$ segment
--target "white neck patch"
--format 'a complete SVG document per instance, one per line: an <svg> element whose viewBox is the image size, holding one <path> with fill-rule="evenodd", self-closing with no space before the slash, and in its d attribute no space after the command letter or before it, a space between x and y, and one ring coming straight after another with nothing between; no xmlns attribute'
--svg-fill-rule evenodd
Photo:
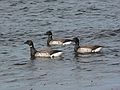
<svg viewBox="0 0 120 90"><path fill-rule="evenodd" d="M32 45L28 46L31 47L32 47Z"/></svg>

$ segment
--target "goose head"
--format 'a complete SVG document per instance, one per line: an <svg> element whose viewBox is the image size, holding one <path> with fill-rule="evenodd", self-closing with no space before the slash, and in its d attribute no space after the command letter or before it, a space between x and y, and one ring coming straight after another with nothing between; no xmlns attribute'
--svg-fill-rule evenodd
<svg viewBox="0 0 120 90"><path fill-rule="evenodd" d="M47 35L52 35L52 32L50 31L48 31L44 34Z"/></svg>

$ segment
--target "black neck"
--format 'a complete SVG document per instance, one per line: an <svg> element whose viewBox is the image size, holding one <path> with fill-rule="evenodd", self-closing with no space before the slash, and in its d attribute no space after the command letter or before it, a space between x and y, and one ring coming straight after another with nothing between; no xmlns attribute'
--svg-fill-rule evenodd
<svg viewBox="0 0 120 90"><path fill-rule="evenodd" d="M31 58L35 58L35 54L37 51L34 47L33 43L30 47L30 52Z"/></svg>
<svg viewBox="0 0 120 90"><path fill-rule="evenodd" d="M79 42L75 42L74 51L77 52L77 51L80 46L79 47Z"/></svg>
<svg viewBox="0 0 120 90"><path fill-rule="evenodd" d="M47 45L49 46L49 43L52 39L53 41L52 35L48 35Z"/></svg>

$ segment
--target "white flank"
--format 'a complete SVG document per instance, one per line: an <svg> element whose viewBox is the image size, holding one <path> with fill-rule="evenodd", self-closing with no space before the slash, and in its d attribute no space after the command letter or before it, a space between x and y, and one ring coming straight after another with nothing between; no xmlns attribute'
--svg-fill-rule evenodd
<svg viewBox="0 0 120 90"><path fill-rule="evenodd" d="M92 50L89 48L79 48L78 51L80 53L90 53Z"/></svg>
<svg viewBox="0 0 120 90"><path fill-rule="evenodd" d="M52 41L51 40L50 45L62 45L62 42L58 41Z"/></svg>
<svg viewBox="0 0 120 90"><path fill-rule="evenodd" d="M34 55L37 57L50 57L50 54L46 53L39 53L39 52Z"/></svg>
<svg viewBox="0 0 120 90"><path fill-rule="evenodd" d="M99 48L94 49L96 50L92 50L92 52L99 52L102 48L103 47L99 47Z"/></svg>
<svg viewBox="0 0 120 90"><path fill-rule="evenodd" d="M70 40L69 42L66 42L62 44L64 45L68 45L72 43Z"/></svg>
<svg viewBox="0 0 120 90"><path fill-rule="evenodd" d="M58 57L62 55L64 53L62 52L58 52L56 53L55 53L50 56L51 58L56 57Z"/></svg>

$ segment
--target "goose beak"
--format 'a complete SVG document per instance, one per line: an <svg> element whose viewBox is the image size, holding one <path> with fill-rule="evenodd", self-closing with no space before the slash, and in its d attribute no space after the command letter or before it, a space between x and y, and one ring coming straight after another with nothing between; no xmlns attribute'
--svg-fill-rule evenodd
<svg viewBox="0 0 120 90"><path fill-rule="evenodd" d="M53 36L46 33L43 35L46 35Z"/></svg>
<svg viewBox="0 0 120 90"><path fill-rule="evenodd" d="M48 35L46 32L44 35Z"/></svg>
<svg viewBox="0 0 120 90"><path fill-rule="evenodd" d="M27 44L27 42L24 42L24 44Z"/></svg>

